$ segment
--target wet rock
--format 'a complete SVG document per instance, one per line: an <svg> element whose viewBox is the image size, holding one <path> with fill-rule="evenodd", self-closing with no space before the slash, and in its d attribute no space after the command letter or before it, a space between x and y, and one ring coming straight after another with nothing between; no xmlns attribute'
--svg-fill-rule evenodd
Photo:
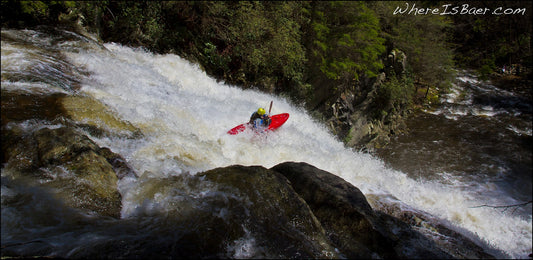
<svg viewBox="0 0 533 260"><path fill-rule="evenodd" d="M35 120L44 120L51 121L62 114L61 102L61 98L65 97L65 94L60 93L56 93L48 95L37 95L20 91L9 91L2 89L1 94L1 124L3 126L11 122L18 122L32 119Z"/></svg>
<svg viewBox="0 0 533 260"><path fill-rule="evenodd" d="M226 205L231 213L233 220L243 224L256 239L257 247L268 248L269 256L279 258L290 258L294 257L303 258L338 258L339 256L329 242L320 223L315 217L308 206L292 188L286 178L279 173L258 166L252 167L234 166L211 170L201 174L206 180L216 183L219 191L239 199L238 204L231 200ZM240 212L243 214L234 214Z"/></svg>
<svg viewBox="0 0 533 260"><path fill-rule="evenodd" d="M432 251L443 251L455 258L460 259L495 259L495 257L487 252L481 247L466 237L444 226L441 221L429 215L429 214L411 209L404 209L398 204L393 202L397 198L388 198L386 203L374 196L368 196L369 201L374 205L378 205L380 210L376 211L385 221L388 226L395 227L392 235L399 238L399 243L397 247L407 254L407 258L415 258L413 247L422 247ZM405 232L411 229L419 232ZM432 244L425 237L431 238ZM441 258L439 257L428 257L431 258Z"/></svg>
<svg viewBox="0 0 533 260"><path fill-rule="evenodd" d="M61 99L61 103L65 116L77 122L84 122L79 124L80 126L88 130L92 134L98 136L111 133L122 136L135 138L143 135L141 131L130 123L119 118L107 107L102 103L96 99L84 96L66 96ZM105 127L108 131L107 133L104 131L98 131L100 127Z"/></svg>
<svg viewBox="0 0 533 260"><path fill-rule="evenodd" d="M289 179L294 189L307 203L324 227L331 241L349 258L372 258L376 256L388 258L397 257L392 247L393 241L381 234L379 230L381 227L375 225L376 216L362 193L357 188L336 176L304 163L285 163L274 166L272 170L279 172Z"/></svg>
<svg viewBox="0 0 533 260"><path fill-rule="evenodd" d="M274 166L272 170L279 172L289 179L295 191L304 199L324 228L334 246L338 248L340 252L349 258L435 258L451 258L452 256L441 249L433 242L414 230L408 225L394 217L383 213L374 211L360 190L339 177L304 163L287 162Z"/></svg>
<svg viewBox="0 0 533 260"><path fill-rule="evenodd" d="M126 176L136 176L134 172L120 155L114 153L107 148L101 148L77 129L82 129L95 136L110 135L117 135L133 138L143 134L129 123L116 118L105 105L94 99L82 96L72 96L61 93L44 94L32 93L15 89L9 90L2 89L2 162L5 168L12 172L14 177L30 178L34 185L50 187L66 204L76 208L85 209L104 215L117 217L120 215L121 199L117 189L117 180Z"/></svg>
<svg viewBox="0 0 533 260"><path fill-rule="evenodd" d="M28 132L17 125L2 128L2 150L4 155L3 160L6 169L13 173L12 178L24 178L32 180L33 185L49 187L66 203L75 208L85 209L107 216L120 217L121 196L117 189L117 178L135 174L120 156L105 148L101 148L86 136L68 127L49 128L45 127Z"/></svg>
<svg viewBox="0 0 533 260"><path fill-rule="evenodd" d="M29 93L24 91L14 90L6 90L2 89L1 102L2 114L1 112L2 127L12 122L22 122L30 120L34 121L39 120L62 124L74 128L82 128L94 136L101 136L110 135L123 136L127 138L137 138L143 135L141 131L130 123L117 117L106 105L95 99L90 97L77 95L68 95L63 93L41 94Z"/></svg>
<svg viewBox="0 0 533 260"><path fill-rule="evenodd" d="M139 184L134 192L130 192L127 200L139 206L125 214L124 222L143 222L134 225L135 233L146 233L146 237L133 236L131 241L111 241L97 246L102 249L88 254L82 252L74 258L88 258L97 257L102 251L111 256L121 258L191 258L195 259L214 258L260 258L273 259L296 258L342 258L330 244L320 224L307 205L294 191L285 177L278 173L259 166L229 166L191 175L183 174L161 178L152 178L148 172L141 175L137 180Z"/></svg>

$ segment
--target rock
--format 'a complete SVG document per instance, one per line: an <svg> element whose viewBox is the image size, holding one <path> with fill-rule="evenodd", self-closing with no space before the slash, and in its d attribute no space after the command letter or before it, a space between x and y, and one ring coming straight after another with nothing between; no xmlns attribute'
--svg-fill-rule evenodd
<svg viewBox="0 0 533 260"><path fill-rule="evenodd" d="M117 189L117 180L126 176L135 176L135 173L121 156L97 145L85 135L74 129L84 129L94 135L117 135L133 138L142 135L139 130L130 124L115 117L106 106L93 98L59 93L46 94L31 93L14 89L6 90L2 89L2 162L12 178L30 179L33 185L47 188L68 206L107 216L119 217L121 209L121 196ZM68 91L76 89L78 84L75 76L59 77L57 84ZM68 63L58 56L53 65L63 70L63 66ZM71 71L73 75L81 72ZM17 75L5 75L10 78ZM50 125L45 127L40 125Z"/></svg>
<svg viewBox="0 0 533 260"><path fill-rule="evenodd" d="M403 51L397 49L393 49L388 56L386 62L385 66L386 68L387 74L390 75L393 73L399 76L406 72L407 57Z"/></svg>
<svg viewBox="0 0 533 260"><path fill-rule="evenodd" d="M2 116L2 126L9 124L11 122L22 122L28 120L42 120L55 123L57 122L70 127L81 127L95 136L111 135L122 136L129 138L137 138L143 135L141 130L135 127L130 123L121 119L116 117L113 113L106 105L95 99L87 96L71 95L60 93L56 93L43 95L28 93L22 91L2 90L1 100Z"/></svg>
<svg viewBox="0 0 533 260"><path fill-rule="evenodd" d="M54 193L71 207L92 211L105 216L119 217L121 208L121 196L117 189L118 177L135 174L120 156L105 148L101 148L86 136L68 127L50 128L37 129L28 133L16 126L2 128L2 149L4 156L3 160L6 169L12 171L12 178L29 178L33 180L32 184L51 188Z"/></svg>
<svg viewBox="0 0 533 260"><path fill-rule="evenodd" d="M367 196L372 205L379 205L380 210L376 212L382 216L387 224L392 227L397 227L394 236L398 237L400 242L398 246L401 250L407 254L407 258L416 258L416 255L409 255L415 252L412 248L421 247L433 252L438 251L443 251L455 258L460 259L495 259L495 257L487 252L482 248L468 238L444 226L440 220L426 213L412 209L407 209L392 201L397 201L397 198L388 198L386 204L375 196ZM420 232L404 232L408 229L413 229ZM429 243L425 237L429 237L435 243ZM428 257L431 258L442 258L440 257Z"/></svg>
<svg viewBox="0 0 533 260"><path fill-rule="evenodd" d="M361 75L358 81L334 81L322 79L318 76L314 76L315 80L310 82L315 88L315 97L306 107L319 117L330 128L331 132L337 136L348 146L358 149L371 150L382 147L388 143L391 136L405 129L404 116L407 112L408 107L395 108L383 114L382 109L377 101L380 97L377 93L381 85L394 77L399 77L406 73L407 56L403 52L394 48L383 61L384 65L384 71L372 78Z"/></svg>
<svg viewBox="0 0 533 260"><path fill-rule="evenodd" d="M96 136L109 135L117 135L133 138L142 135L139 130L130 124L115 117L106 106L95 99L83 96L74 96L60 93L46 94L35 94L22 91L2 89L2 162L7 170L13 172L13 178L29 178L33 180L33 184L50 188L57 196L71 207L88 210L102 215L120 217L121 199L117 189L117 180L129 175L135 177L135 173L121 156L106 148L102 148L76 129L82 129ZM67 81L63 83L70 87L74 81ZM50 125L45 127L40 125Z"/></svg>
<svg viewBox="0 0 533 260"><path fill-rule="evenodd" d="M342 258L330 244L320 224L304 201L294 191L285 177L278 173L259 166L248 167L235 165L211 170L195 174L183 174L161 178L154 178L145 173L139 177L135 192L131 192L128 201L139 206L125 218L118 221L114 227L126 234L130 232L136 235L122 235L119 240L105 240L95 245L90 245L97 250L80 250L69 258L97 258L103 254L116 258L189 258L198 259L213 258L217 259L224 258L280 259L291 258Z"/></svg>
<svg viewBox="0 0 533 260"><path fill-rule="evenodd" d="M18 122L32 119L37 120L45 120L50 121L54 120L57 116L62 114L61 100L66 94L56 93L48 95L36 95L19 91L9 91L2 89L1 94L1 124L3 126L11 122Z"/></svg>
<svg viewBox="0 0 533 260"><path fill-rule="evenodd" d="M105 147L98 150L98 154L105 158L110 165L112 166L114 171L119 179L121 179L127 176L134 177L134 178L138 177L136 173L122 156L113 152L108 148Z"/></svg>
<svg viewBox="0 0 533 260"><path fill-rule="evenodd" d="M307 203L324 227L330 239L347 258L373 258L377 256L381 258L394 258L398 257L392 246L393 241L384 236L380 231L381 227L375 225L375 214L362 193L355 187L339 177L304 163L282 163L272 168L272 170L279 172L289 179L294 189Z"/></svg>
<svg viewBox="0 0 533 260"><path fill-rule="evenodd" d="M279 172L289 179L294 189L307 203L324 228L334 246L338 248L342 254L349 258L452 258L449 254L440 249L435 243L414 230L408 225L396 218L383 213L374 211L371 207L363 194L354 186L339 177L304 163L287 162L274 166L272 170Z"/></svg>
<svg viewBox="0 0 533 260"><path fill-rule="evenodd" d="M218 192L235 195L230 197L240 198L238 202L232 199L225 204L233 220L243 224L252 233L260 247L267 248L267 252L271 252L269 257L282 258L338 258L339 256L329 242L320 223L315 217L308 206L293 189L285 177L277 172L261 167L230 166L216 169L199 174L207 180L217 184Z"/></svg>
<svg viewBox="0 0 533 260"><path fill-rule="evenodd" d="M96 99L84 96L65 96L60 100L63 112L64 115L76 122L85 122L79 125L89 130L92 134L99 135L103 131L98 131L98 128L104 127L108 130L105 134L114 133L112 134L136 138L142 135L141 131L128 122L116 117L112 111L106 106Z"/></svg>

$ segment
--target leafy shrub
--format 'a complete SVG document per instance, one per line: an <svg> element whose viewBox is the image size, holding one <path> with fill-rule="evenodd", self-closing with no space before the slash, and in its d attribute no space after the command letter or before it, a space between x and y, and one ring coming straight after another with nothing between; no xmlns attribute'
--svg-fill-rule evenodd
<svg viewBox="0 0 533 260"><path fill-rule="evenodd" d="M412 104L414 93L415 95L415 90L412 78L406 76L402 76L399 80L395 75L389 81L385 82L378 87L374 101L374 119L382 119L388 115L401 111Z"/></svg>

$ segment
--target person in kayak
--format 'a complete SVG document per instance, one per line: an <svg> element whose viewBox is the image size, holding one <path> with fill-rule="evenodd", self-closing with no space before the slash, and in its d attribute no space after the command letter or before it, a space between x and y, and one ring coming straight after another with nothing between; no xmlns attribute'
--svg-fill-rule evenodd
<svg viewBox="0 0 533 260"><path fill-rule="evenodd" d="M251 115L249 123L253 125L254 128L268 128L271 122L271 120L270 116L266 114L266 112L264 108L259 108L258 110Z"/></svg>

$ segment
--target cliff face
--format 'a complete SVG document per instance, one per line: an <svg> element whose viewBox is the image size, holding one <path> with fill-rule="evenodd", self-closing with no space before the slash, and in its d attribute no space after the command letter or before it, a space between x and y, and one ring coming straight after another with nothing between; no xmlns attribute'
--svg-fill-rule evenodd
<svg viewBox="0 0 533 260"><path fill-rule="evenodd" d="M406 56L402 51L392 50L384 61L385 70L375 78L361 78L358 82L348 81L343 83L317 78L309 79L316 90L314 98L306 107L317 117L322 119L333 133L348 146L353 148L370 150L386 145L394 134L405 130L404 118L409 112L409 107L395 108L386 107L379 99L384 98L383 94L378 92L385 82L389 81L396 77L400 77L406 73ZM343 91L331 91L337 89Z"/></svg>

